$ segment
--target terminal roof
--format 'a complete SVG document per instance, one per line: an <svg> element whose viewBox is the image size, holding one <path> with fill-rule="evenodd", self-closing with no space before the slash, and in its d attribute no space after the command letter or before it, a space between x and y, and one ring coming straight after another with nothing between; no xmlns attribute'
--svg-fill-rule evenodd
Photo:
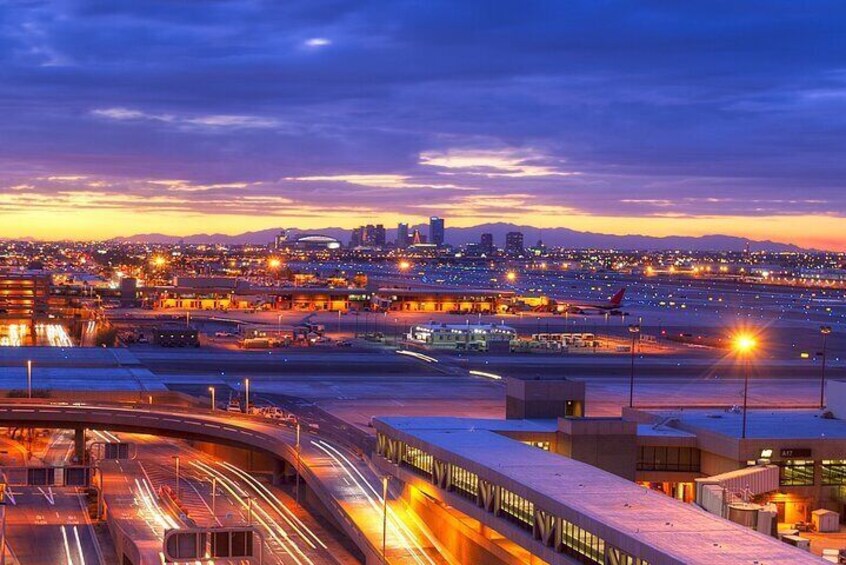
<svg viewBox="0 0 846 565"><path fill-rule="evenodd" d="M764 535L592 466L512 440L496 432L515 430L518 425L534 426L533 421L520 425L519 421L448 418L417 418L387 417L377 420L414 440L435 456L461 465L529 499L542 508L595 531L593 524L600 524L648 545L664 554L685 563L733 564L820 563L819 559Z"/></svg>
<svg viewBox="0 0 846 565"><path fill-rule="evenodd" d="M810 409L749 409L747 413L747 430L746 437L750 439L813 439L828 438L835 439L846 439L846 421L839 419L822 417L823 411ZM650 413L665 417L671 417L677 421L672 424L683 430L696 431L701 430L719 434L734 438L740 438L742 429L742 412L716 409L686 409L670 411L649 410Z"/></svg>

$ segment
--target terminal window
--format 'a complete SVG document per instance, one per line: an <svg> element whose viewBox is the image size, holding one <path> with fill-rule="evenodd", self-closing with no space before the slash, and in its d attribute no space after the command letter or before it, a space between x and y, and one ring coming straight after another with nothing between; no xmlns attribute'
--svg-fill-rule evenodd
<svg viewBox="0 0 846 565"><path fill-rule="evenodd" d="M534 504L526 499L504 488L500 488L500 511L506 517L520 526L528 529L532 529L534 524Z"/></svg>
<svg viewBox="0 0 846 565"><path fill-rule="evenodd" d="M587 558L587 562L605 563L605 543L603 539L580 527L566 520L562 520L561 543L562 545L561 550L565 553L579 557ZM624 561L619 561L620 565L629 565Z"/></svg>
<svg viewBox="0 0 846 565"><path fill-rule="evenodd" d="M405 446L404 454L402 459L404 465L426 475L431 476L433 471L433 457L429 454L420 449L409 446Z"/></svg>
<svg viewBox="0 0 846 565"><path fill-rule="evenodd" d="M460 495L473 501L476 501L478 493L478 475L455 465L451 466L451 484L455 492Z"/></svg>
<svg viewBox="0 0 846 565"><path fill-rule="evenodd" d="M665 471L700 472L700 452L698 448L686 447L643 446L639 448L637 471Z"/></svg>
<svg viewBox="0 0 846 565"><path fill-rule="evenodd" d="M842 459L835 460L823 460L821 463L821 480L823 485L846 485L846 460Z"/></svg>
<svg viewBox="0 0 846 565"><path fill-rule="evenodd" d="M787 460L781 463L780 472L780 486L812 486L814 483L814 464L813 460L803 460L797 459L795 460Z"/></svg>

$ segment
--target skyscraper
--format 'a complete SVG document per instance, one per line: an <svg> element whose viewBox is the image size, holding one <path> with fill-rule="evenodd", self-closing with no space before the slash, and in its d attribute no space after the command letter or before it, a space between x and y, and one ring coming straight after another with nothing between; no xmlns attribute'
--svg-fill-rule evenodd
<svg viewBox="0 0 846 565"><path fill-rule="evenodd" d="M409 225L406 223L399 223L397 228L397 232L396 247L403 249L407 248L410 242L409 229Z"/></svg>
<svg viewBox="0 0 846 565"><path fill-rule="evenodd" d="M479 248L480 252L486 255L492 255L494 250L493 238L493 234L489 233L482 233L480 240L480 246Z"/></svg>
<svg viewBox="0 0 846 565"><path fill-rule="evenodd" d="M377 224L374 229L373 234L373 244L378 247L384 247L386 243L386 231L383 224Z"/></svg>
<svg viewBox="0 0 846 565"><path fill-rule="evenodd" d="M363 241L362 242L363 228L359 227L352 230L350 240L350 244L349 244L351 248L357 247L362 245Z"/></svg>
<svg viewBox="0 0 846 565"><path fill-rule="evenodd" d="M280 249L284 247L287 241L287 232L284 228L275 236L274 245L275 249Z"/></svg>
<svg viewBox="0 0 846 565"><path fill-rule="evenodd" d="M431 217L429 227L429 243L439 246L443 245L445 237L445 232L444 219L437 217Z"/></svg>
<svg viewBox="0 0 846 565"><path fill-rule="evenodd" d="M522 254L524 250L524 237L522 232L507 232L506 237L505 250L507 254L517 256Z"/></svg>

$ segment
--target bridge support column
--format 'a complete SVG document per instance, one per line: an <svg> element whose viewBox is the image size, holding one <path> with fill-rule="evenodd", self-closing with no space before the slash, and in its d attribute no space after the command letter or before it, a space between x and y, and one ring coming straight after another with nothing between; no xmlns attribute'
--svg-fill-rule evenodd
<svg viewBox="0 0 846 565"><path fill-rule="evenodd" d="M287 482L287 476L288 466L284 460L280 459L275 459L274 466L272 478L273 485L277 487Z"/></svg>
<svg viewBox="0 0 846 565"><path fill-rule="evenodd" d="M86 464L86 428L78 428L74 430L74 459L80 464Z"/></svg>

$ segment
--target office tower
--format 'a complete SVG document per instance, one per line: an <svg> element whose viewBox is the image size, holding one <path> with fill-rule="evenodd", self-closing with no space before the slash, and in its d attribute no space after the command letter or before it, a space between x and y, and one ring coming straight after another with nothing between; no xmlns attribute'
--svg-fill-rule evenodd
<svg viewBox="0 0 846 565"><path fill-rule="evenodd" d="M483 233L481 234L479 250L482 254L489 255L493 254L494 250L493 238L493 234L489 233Z"/></svg>
<svg viewBox="0 0 846 565"><path fill-rule="evenodd" d="M377 247L384 247L386 244L386 231L383 224L379 224L374 227L373 233L373 244Z"/></svg>
<svg viewBox="0 0 846 565"><path fill-rule="evenodd" d="M524 237L522 232L508 232L506 235L506 239L505 250L508 255L521 255L524 250Z"/></svg>
<svg viewBox="0 0 846 565"><path fill-rule="evenodd" d="M437 217L430 217L429 234L429 243L439 246L443 245L445 236L444 219Z"/></svg>
<svg viewBox="0 0 846 565"><path fill-rule="evenodd" d="M351 234L350 243L350 247L358 247L362 245L362 229L363 228L359 227L352 230Z"/></svg>
<svg viewBox="0 0 846 565"><path fill-rule="evenodd" d="M274 247L278 249L284 248L287 241L287 231L283 229L275 236Z"/></svg>
<svg viewBox="0 0 846 565"><path fill-rule="evenodd" d="M402 249L407 248L409 244L409 225L406 223L399 223L397 229L397 233L396 246Z"/></svg>

